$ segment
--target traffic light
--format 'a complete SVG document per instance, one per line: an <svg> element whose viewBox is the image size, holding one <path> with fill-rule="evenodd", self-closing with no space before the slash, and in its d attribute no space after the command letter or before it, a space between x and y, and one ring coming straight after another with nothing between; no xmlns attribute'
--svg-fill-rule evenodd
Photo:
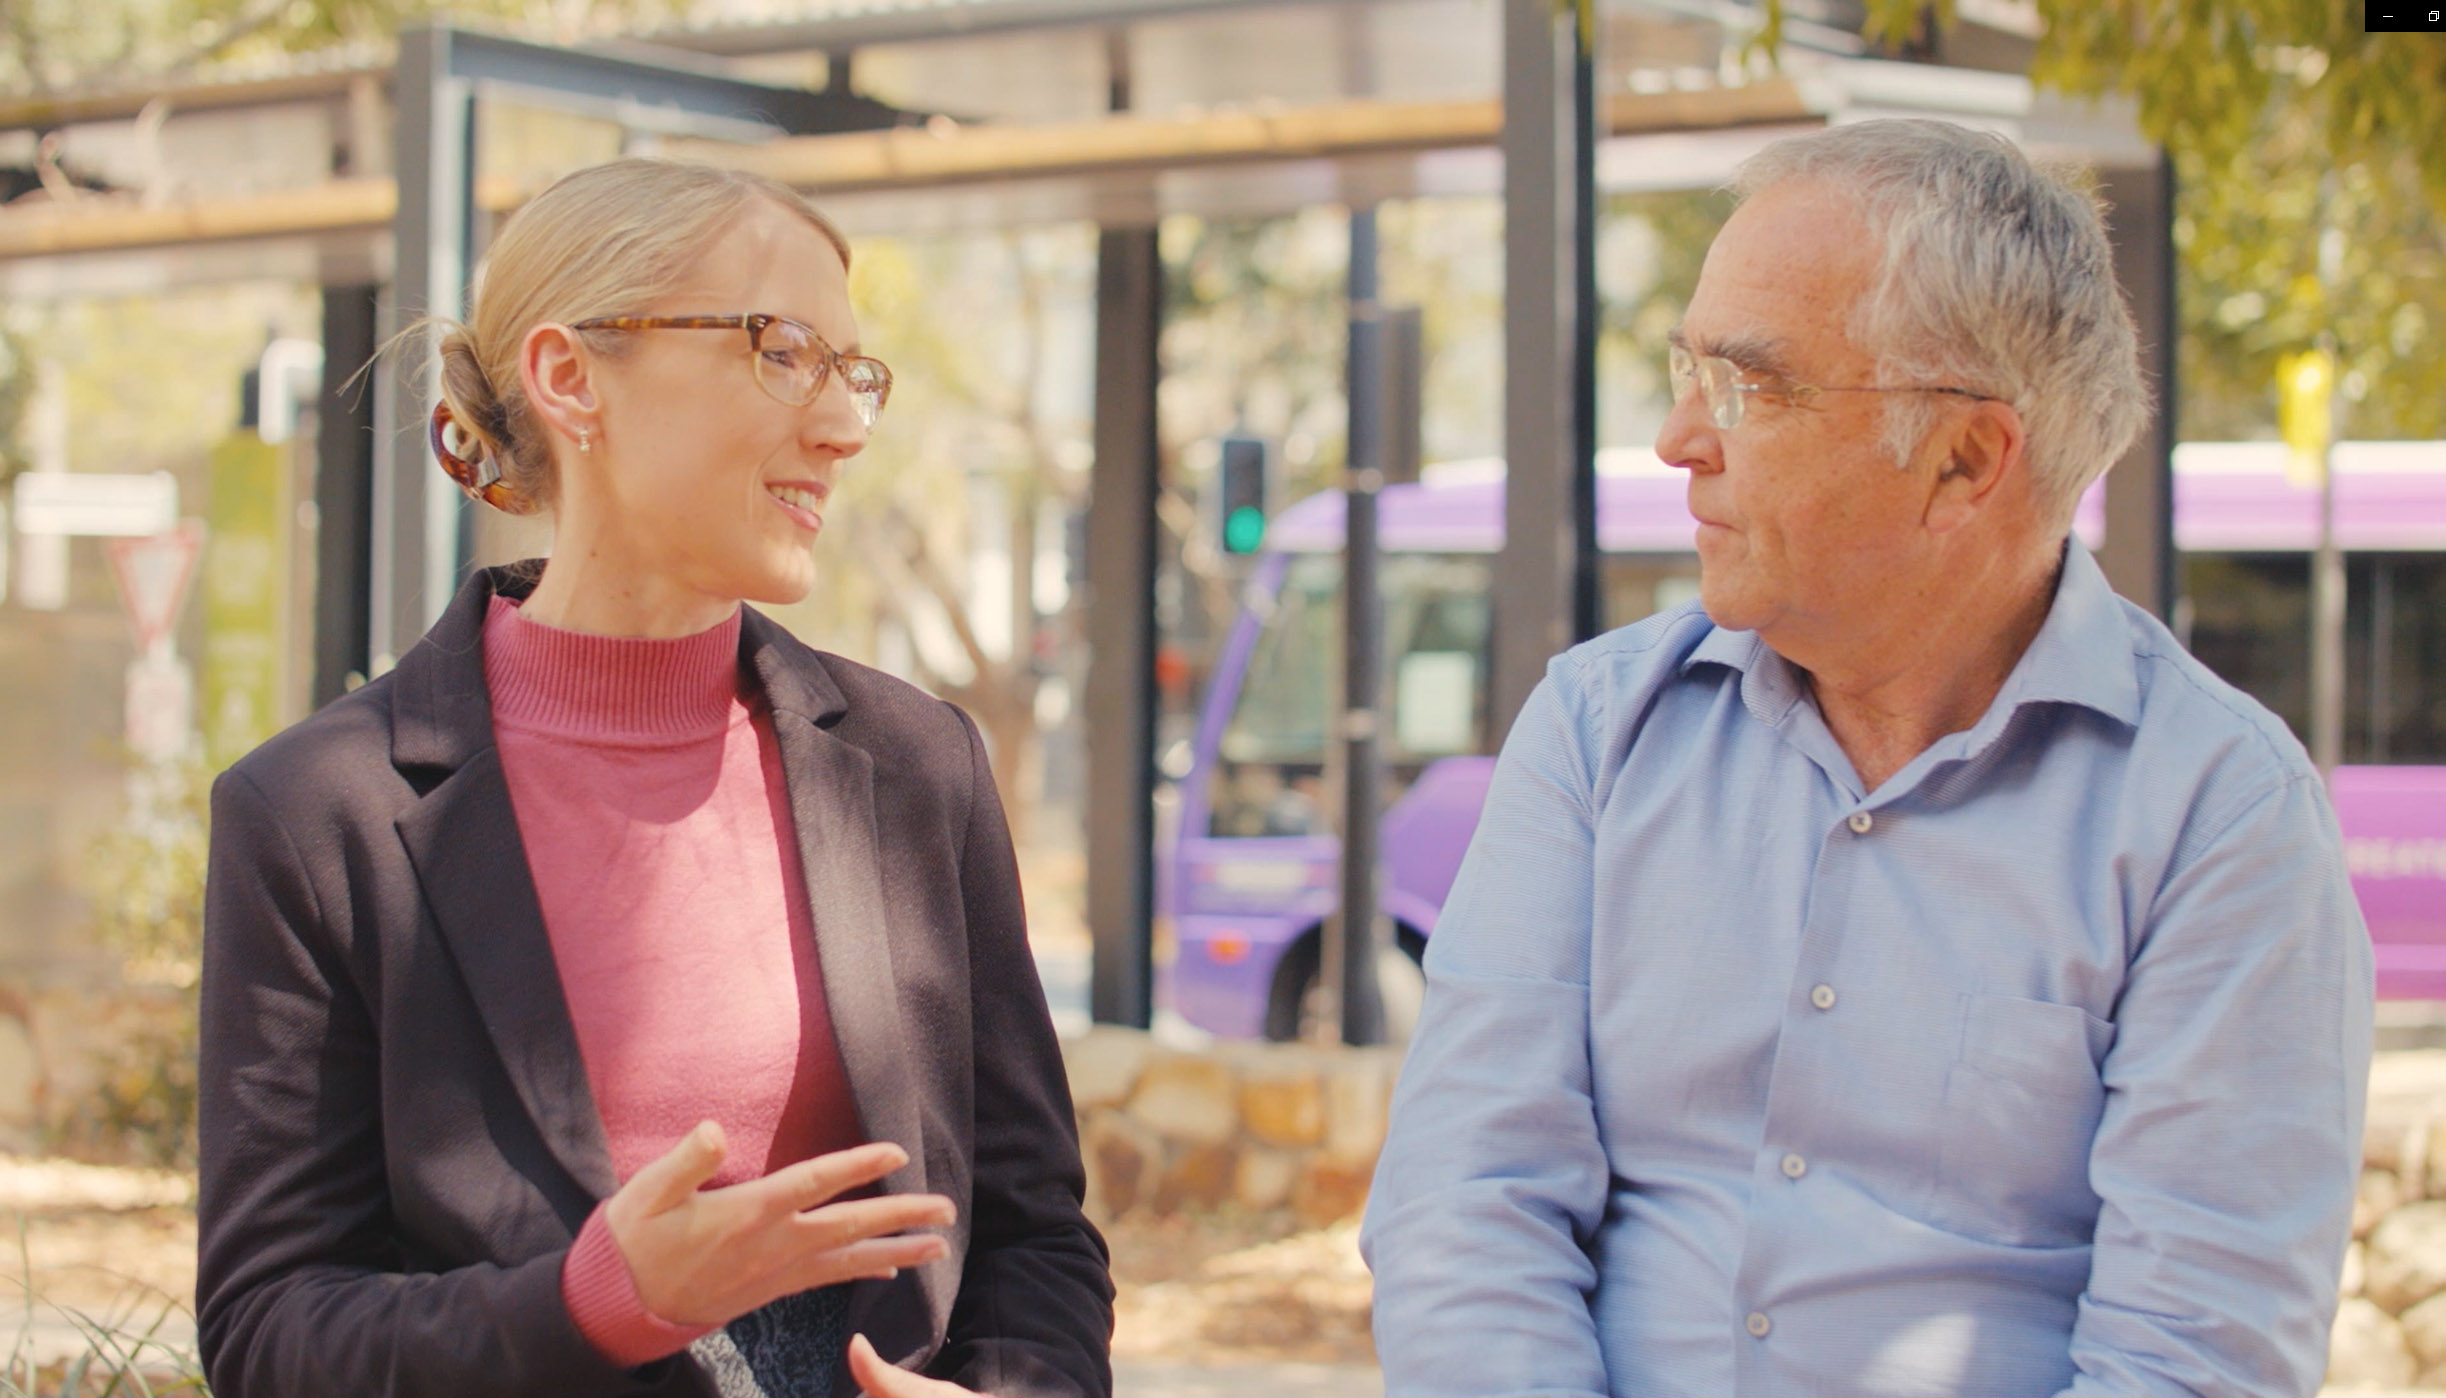
<svg viewBox="0 0 2446 1398"><path fill-rule="evenodd" d="M1252 437L1232 436L1221 439L1218 466L1222 548L1228 554L1249 554L1258 551L1268 525L1266 512L1268 451L1264 441Z"/></svg>

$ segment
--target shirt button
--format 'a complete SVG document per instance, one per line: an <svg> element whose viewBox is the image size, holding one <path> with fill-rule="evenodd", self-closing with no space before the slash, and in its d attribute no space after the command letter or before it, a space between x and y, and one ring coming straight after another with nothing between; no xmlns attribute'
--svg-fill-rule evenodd
<svg viewBox="0 0 2446 1398"><path fill-rule="evenodd" d="M1771 1322L1763 1313L1753 1312L1746 1317L1745 1328L1752 1337L1765 1338L1771 1330Z"/></svg>
<svg viewBox="0 0 2446 1398"><path fill-rule="evenodd" d="M1822 1011L1833 1008L1837 1000L1836 991L1829 985L1819 984L1810 993L1810 1001L1814 1007Z"/></svg>
<svg viewBox="0 0 2446 1398"><path fill-rule="evenodd" d="M1857 834L1866 834L1872 829L1874 822L1873 816L1868 811L1857 811L1849 817L1847 823L1850 830Z"/></svg>
<svg viewBox="0 0 2446 1398"><path fill-rule="evenodd" d="M1808 1167L1804 1158L1798 1154L1787 1154L1781 1160L1781 1171L1788 1179L1799 1180L1806 1172Z"/></svg>

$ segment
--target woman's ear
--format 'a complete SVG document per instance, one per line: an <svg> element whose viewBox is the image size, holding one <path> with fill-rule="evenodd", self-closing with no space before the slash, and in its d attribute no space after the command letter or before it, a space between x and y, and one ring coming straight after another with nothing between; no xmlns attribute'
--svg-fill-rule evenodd
<svg viewBox="0 0 2446 1398"><path fill-rule="evenodd" d="M576 332L564 325L547 321L532 328L522 342L519 363L522 384L530 410L546 429L574 444L580 442L582 433L598 437L600 404L594 379L595 360Z"/></svg>
<svg viewBox="0 0 2446 1398"><path fill-rule="evenodd" d="M1944 444L1926 515L1927 526L1934 532L1950 532L1966 525L1999 499L1997 491L2005 480L2026 471L2026 431L2017 410L2007 403L1977 400L1949 433L1939 435Z"/></svg>

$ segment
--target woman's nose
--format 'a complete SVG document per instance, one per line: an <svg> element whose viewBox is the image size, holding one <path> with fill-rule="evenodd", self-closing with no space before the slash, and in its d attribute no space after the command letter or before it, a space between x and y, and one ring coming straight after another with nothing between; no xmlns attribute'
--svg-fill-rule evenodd
<svg viewBox="0 0 2446 1398"><path fill-rule="evenodd" d="M803 412L803 432L817 444L841 457L856 455L866 444L872 430L850 388L838 375L833 375Z"/></svg>

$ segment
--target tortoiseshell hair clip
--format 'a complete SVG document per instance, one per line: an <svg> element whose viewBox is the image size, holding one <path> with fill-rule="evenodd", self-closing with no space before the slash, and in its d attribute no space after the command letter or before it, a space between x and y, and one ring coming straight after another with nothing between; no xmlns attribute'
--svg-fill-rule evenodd
<svg viewBox="0 0 2446 1398"><path fill-rule="evenodd" d="M503 482L503 476L489 449L482 446L457 422L446 403L436 403L430 422L430 446L444 470L469 498L480 501L506 513L525 513L517 495ZM477 452L472 458L451 449L450 438L455 431L463 446Z"/></svg>

